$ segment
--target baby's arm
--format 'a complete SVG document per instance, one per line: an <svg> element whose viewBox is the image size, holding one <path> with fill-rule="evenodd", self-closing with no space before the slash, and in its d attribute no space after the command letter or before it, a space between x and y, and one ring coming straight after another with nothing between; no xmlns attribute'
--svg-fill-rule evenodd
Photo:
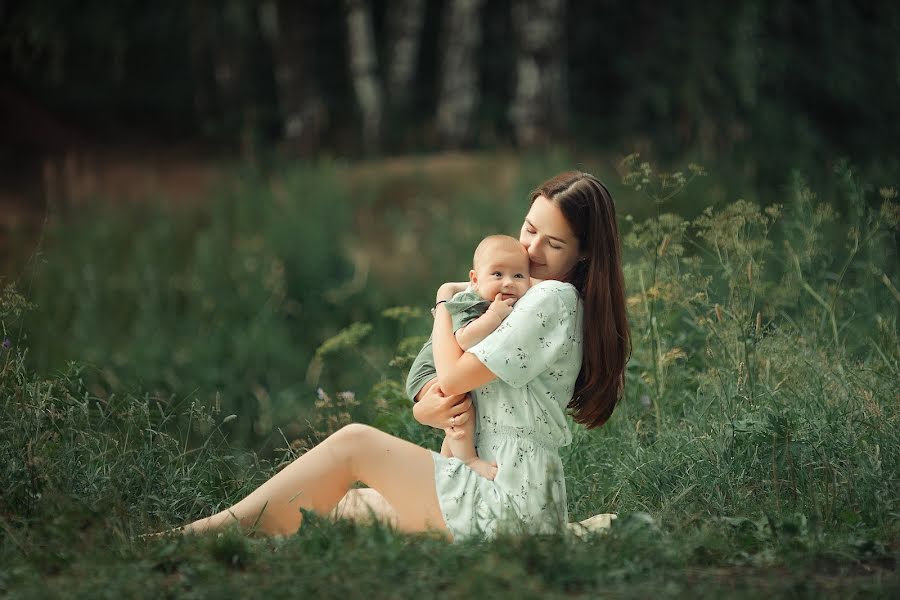
<svg viewBox="0 0 900 600"><path fill-rule="evenodd" d="M494 331L511 312L516 299L502 300L502 294L498 293L486 312L455 332L457 343L464 352L477 344Z"/></svg>
<svg viewBox="0 0 900 600"><path fill-rule="evenodd" d="M470 322L456 331L455 335L457 342L462 350L466 351L480 342L496 329L502 322L502 318L494 311L488 309L485 313Z"/></svg>

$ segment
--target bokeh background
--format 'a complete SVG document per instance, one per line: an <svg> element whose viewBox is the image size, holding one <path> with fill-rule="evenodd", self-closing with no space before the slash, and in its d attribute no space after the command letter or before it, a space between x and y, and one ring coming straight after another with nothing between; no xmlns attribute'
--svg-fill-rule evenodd
<svg viewBox="0 0 900 600"><path fill-rule="evenodd" d="M900 333L900 203L900 2L741 0L728 2L576 0L0 0L0 595L35 597L230 597L238 586L242 596L422 597L437 592L452 597L900 597ZM570 520L618 512L610 533L577 540L570 536L506 536L489 543L455 544L306 515L300 534L276 541L249 540L241 534L146 540L139 534L171 528L226 508L325 436L352 421L368 423L426 447L439 448L440 432L415 423L403 392L404 372L429 332L434 291L441 282L465 278L476 242L488 233L518 232L531 188L573 166L599 175L616 199L632 342L623 395L610 422L593 431L573 426L573 443L562 450Z"/></svg>
<svg viewBox="0 0 900 600"><path fill-rule="evenodd" d="M41 373L55 373L77 359L97 397L138 388L157 398L222 402L237 418L233 438L257 445L276 435L274 424L304 423L318 390L362 392L400 369L388 366L398 339L427 330L427 320L381 318L382 310L395 306L426 307L438 282L465 277L472 246L486 232L516 232L528 190L563 167L594 171L613 188L622 214L640 220L658 213L658 204L622 182L621 158L636 151L664 172L699 163L707 171L665 207L687 218L742 197L764 206L785 202L799 176L823 200L847 209L834 168L843 164L874 187L896 183L900 129L900 7L894 2L744 0L726 3L585 1L261 0L125 2L6 1L0 3L0 245L7 282L13 281L35 306L7 336L29 349L28 362ZM355 323L362 324L337 352L317 349Z"/></svg>

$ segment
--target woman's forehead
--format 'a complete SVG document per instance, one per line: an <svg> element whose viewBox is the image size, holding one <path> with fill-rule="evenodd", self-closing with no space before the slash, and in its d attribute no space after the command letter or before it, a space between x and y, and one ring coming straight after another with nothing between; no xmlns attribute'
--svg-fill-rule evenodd
<svg viewBox="0 0 900 600"><path fill-rule="evenodd" d="M569 224L556 204L541 194L533 202L525 219L542 234L566 243L574 241L575 236Z"/></svg>

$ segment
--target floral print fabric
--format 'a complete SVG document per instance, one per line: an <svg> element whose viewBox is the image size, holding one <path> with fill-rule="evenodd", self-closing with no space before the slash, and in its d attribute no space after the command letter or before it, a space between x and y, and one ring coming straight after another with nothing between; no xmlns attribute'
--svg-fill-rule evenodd
<svg viewBox="0 0 900 600"><path fill-rule="evenodd" d="M581 304L576 290L571 284L555 281L545 281L531 288L516 305L505 321L490 335L470 350L498 378L472 392L477 414L475 441L479 456L486 461L498 461L498 473L494 482L481 477L458 460L433 453L437 493L446 524L456 540L473 536L490 537L501 528L534 532L554 531L567 523L565 483L558 449L572 441L565 410L572 396L582 359Z"/></svg>

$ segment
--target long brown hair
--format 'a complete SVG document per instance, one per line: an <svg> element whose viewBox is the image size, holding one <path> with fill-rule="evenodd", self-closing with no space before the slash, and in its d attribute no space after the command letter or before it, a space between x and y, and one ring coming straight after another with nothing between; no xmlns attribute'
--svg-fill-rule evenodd
<svg viewBox="0 0 900 600"><path fill-rule="evenodd" d="M556 203L578 239L581 257L565 280L574 285L580 294L583 305L583 358L572 399L568 405L576 422L591 428L600 426L609 419L623 390L625 366L630 356L630 338L626 309L619 237L614 204L609 191L595 176L583 172L571 171L559 174L545 182L532 192L531 203L541 195Z"/></svg>

